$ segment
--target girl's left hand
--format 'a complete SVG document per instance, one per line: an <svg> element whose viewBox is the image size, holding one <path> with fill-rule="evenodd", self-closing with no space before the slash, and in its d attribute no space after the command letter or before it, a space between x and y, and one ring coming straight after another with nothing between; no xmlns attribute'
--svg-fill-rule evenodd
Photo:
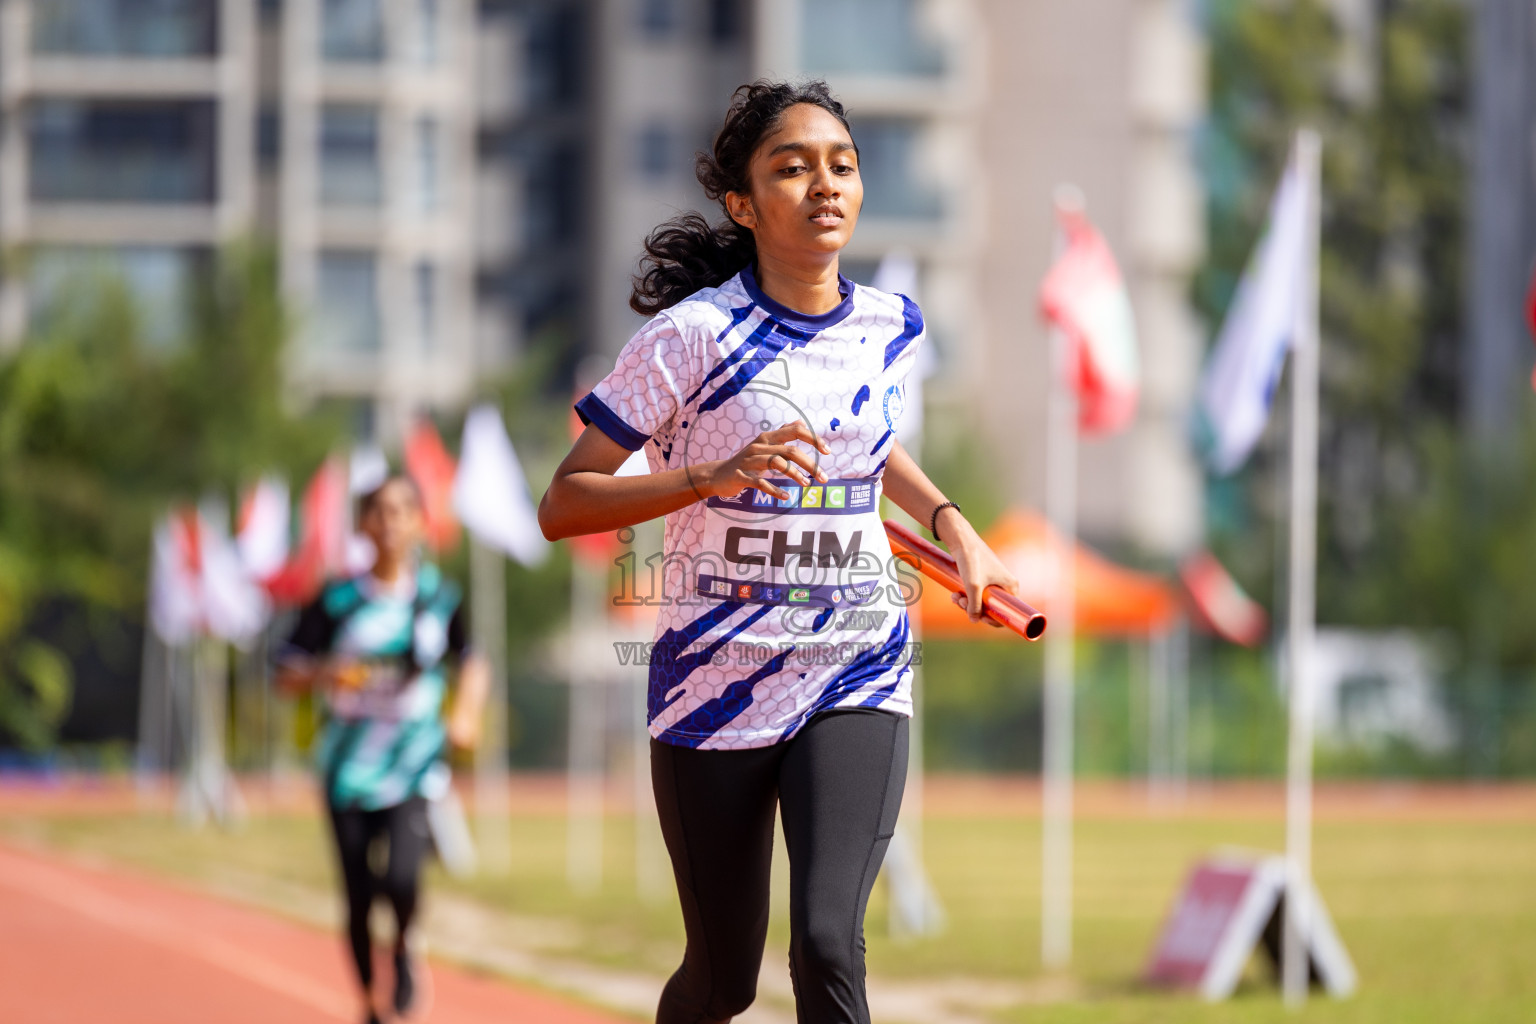
<svg viewBox="0 0 1536 1024"><path fill-rule="evenodd" d="M478 746L481 732L481 724L478 710L467 706L466 702L459 701L454 705L446 724L447 738L454 749L465 751L472 751Z"/></svg>
<svg viewBox="0 0 1536 1024"><path fill-rule="evenodd" d="M982 595L988 586L996 586L1014 595L1018 594L1019 582L962 516L948 510L941 521L940 533L946 538L950 552L956 561L965 592L953 594L952 600L966 613L972 622L985 622L995 628L1001 628L1001 624L983 615Z"/></svg>

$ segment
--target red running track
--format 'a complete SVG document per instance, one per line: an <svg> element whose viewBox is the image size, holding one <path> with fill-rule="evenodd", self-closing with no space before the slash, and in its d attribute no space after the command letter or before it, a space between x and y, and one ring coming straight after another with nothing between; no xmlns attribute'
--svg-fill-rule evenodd
<svg viewBox="0 0 1536 1024"><path fill-rule="evenodd" d="M0 1020L38 1024L333 1024L355 1024L362 1019L340 938L277 917L125 873L91 869L0 846ZM620 1018L436 962L431 966L434 1000L430 1021L448 1024L615 1024Z"/></svg>

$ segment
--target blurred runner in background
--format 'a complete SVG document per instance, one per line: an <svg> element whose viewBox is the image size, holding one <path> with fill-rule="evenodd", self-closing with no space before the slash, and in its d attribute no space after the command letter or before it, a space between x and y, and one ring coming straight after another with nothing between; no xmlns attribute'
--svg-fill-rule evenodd
<svg viewBox="0 0 1536 1024"><path fill-rule="evenodd" d="M403 1016L418 1002L421 978L408 941L418 902L421 862L430 842L426 802L447 793L451 773L444 759L448 744L465 750L475 745L490 677L487 661L469 650L460 589L419 556L424 527L421 493L410 477L392 476L359 500L359 530L373 542L378 556L369 573L329 583L314 602L304 609L279 663L278 682L290 694L318 686L324 694L326 712L318 758L348 905L350 947L365 1000L365 1021L376 1024L382 1016L374 991L369 911L376 895L386 896L396 916L392 1009ZM457 693L448 707L448 658L459 664ZM371 850L381 838L388 847L381 874L375 871Z"/></svg>

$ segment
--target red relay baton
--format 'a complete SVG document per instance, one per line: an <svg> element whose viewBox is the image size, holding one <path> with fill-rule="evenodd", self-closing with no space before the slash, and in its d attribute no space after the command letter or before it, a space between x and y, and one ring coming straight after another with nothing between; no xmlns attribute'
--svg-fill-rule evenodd
<svg viewBox="0 0 1536 1024"><path fill-rule="evenodd" d="M883 524L895 554L913 563L925 575L955 593L965 592L955 559L945 551L898 522L886 519ZM1022 600L994 585L987 588L983 596L983 615L1030 641L1038 640L1043 634L1047 624L1045 615Z"/></svg>

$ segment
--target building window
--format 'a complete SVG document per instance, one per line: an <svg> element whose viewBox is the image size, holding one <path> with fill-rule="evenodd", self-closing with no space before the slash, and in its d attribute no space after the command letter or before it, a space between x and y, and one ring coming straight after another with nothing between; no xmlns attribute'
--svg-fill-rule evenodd
<svg viewBox="0 0 1536 1024"><path fill-rule="evenodd" d="M641 130L637 139L636 165L642 176L653 181L667 178L673 172L673 136L664 125L652 123Z"/></svg>
<svg viewBox="0 0 1536 1024"><path fill-rule="evenodd" d="M382 347L377 265L375 254L368 252L331 250L319 255L315 325L315 346L324 351L367 352L377 351Z"/></svg>
<svg viewBox="0 0 1536 1024"><path fill-rule="evenodd" d="M523 51L529 104L537 106L571 103L580 96L585 65L583 58L583 42L586 34L583 22L583 12L571 5L542 10L536 9L528 15L526 47Z"/></svg>
<svg viewBox="0 0 1536 1024"><path fill-rule="evenodd" d="M422 350L428 352L435 350L438 343L438 326L437 275L435 266L426 260L416 264L414 271L419 342Z"/></svg>
<svg viewBox="0 0 1536 1024"><path fill-rule="evenodd" d="M918 17L919 0L815 0L815 17L802 19L801 36L802 66L812 74L852 74L934 76L944 71L943 55L936 41L926 36Z"/></svg>
<svg viewBox="0 0 1536 1024"><path fill-rule="evenodd" d="M321 205L340 207L376 207L381 203L383 187L379 148L379 119L377 109L368 106L328 105L321 110L319 176Z"/></svg>
<svg viewBox="0 0 1536 1024"><path fill-rule="evenodd" d="M259 108L256 125L256 152L260 166L265 170L274 170L280 162L282 146L282 122L281 111L275 104L265 103Z"/></svg>
<svg viewBox="0 0 1536 1024"><path fill-rule="evenodd" d="M921 122L908 118L859 118L852 122L852 133L860 148L860 172L864 187L863 217L929 220L942 216L942 203L936 189L921 177L918 158L921 140Z"/></svg>
<svg viewBox="0 0 1536 1024"><path fill-rule="evenodd" d="M79 299L103 288L123 287L133 303L141 339L153 347L167 347L181 340L187 333L189 301L195 277L206 260L206 252L193 248L145 246L100 247L52 246L38 249L28 265L30 317L33 329L44 333L57 326L72 311L90 306Z"/></svg>
<svg viewBox="0 0 1536 1024"><path fill-rule="evenodd" d="M526 233L523 246L530 252L558 250L581 235L583 213L586 208L582 195L582 183L584 179L583 151L576 142L561 142L536 152L530 156L527 181L527 201L524 207Z"/></svg>
<svg viewBox="0 0 1536 1024"><path fill-rule="evenodd" d="M29 195L35 202L209 203L215 200L215 163L216 141L214 107L210 101L91 102L44 100L34 103L29 116Z"/></svg>
<svg viewBox="0 0 1536 1024"><path fill-rule="evenodd" d="M637 15L639 27L644 34L651 37L661 37L671 34L676 30L679 20L677 0L635 0L638 6Z"/></svg>
<svg viewBox="0 0 1536 1024"><path fill-rule="evenodd" d="M327 61L376 63L382 61L385 55L385 34L382 0L323 0L321 15L321 54Z"/></svg>
<svg viewBox="0 0 1536 1024"><path fill-rule="evenodd" d="M216 54L218 34L218 4L204 0L49 0L32 4L32 48L34 53L167 58L206 57Z"/></svg>
<svg viewBox="0 0 1536 1024"><path fill-rule="evenodd" d="M746 15L742 0L709 0L709 37L712 43L723 46L733 44L742 39Z"/></svg>
<svg viewBox="0 0 1536 1024"><path fill-rule="evenodd" d="M441 17L440 0L417 0L417 31L415 40L416 54L419 63L424 66L436 66L440 60L441 44Z"/></svg>
<svg viewBox="0 0 1536 1024"><path fill-rule="evenodd" d="M416 120L417 182L417 193L416 200L418 211L425 214L436 212L442 206L441 139L441 126L435 117L423 116Z"/></svg>

